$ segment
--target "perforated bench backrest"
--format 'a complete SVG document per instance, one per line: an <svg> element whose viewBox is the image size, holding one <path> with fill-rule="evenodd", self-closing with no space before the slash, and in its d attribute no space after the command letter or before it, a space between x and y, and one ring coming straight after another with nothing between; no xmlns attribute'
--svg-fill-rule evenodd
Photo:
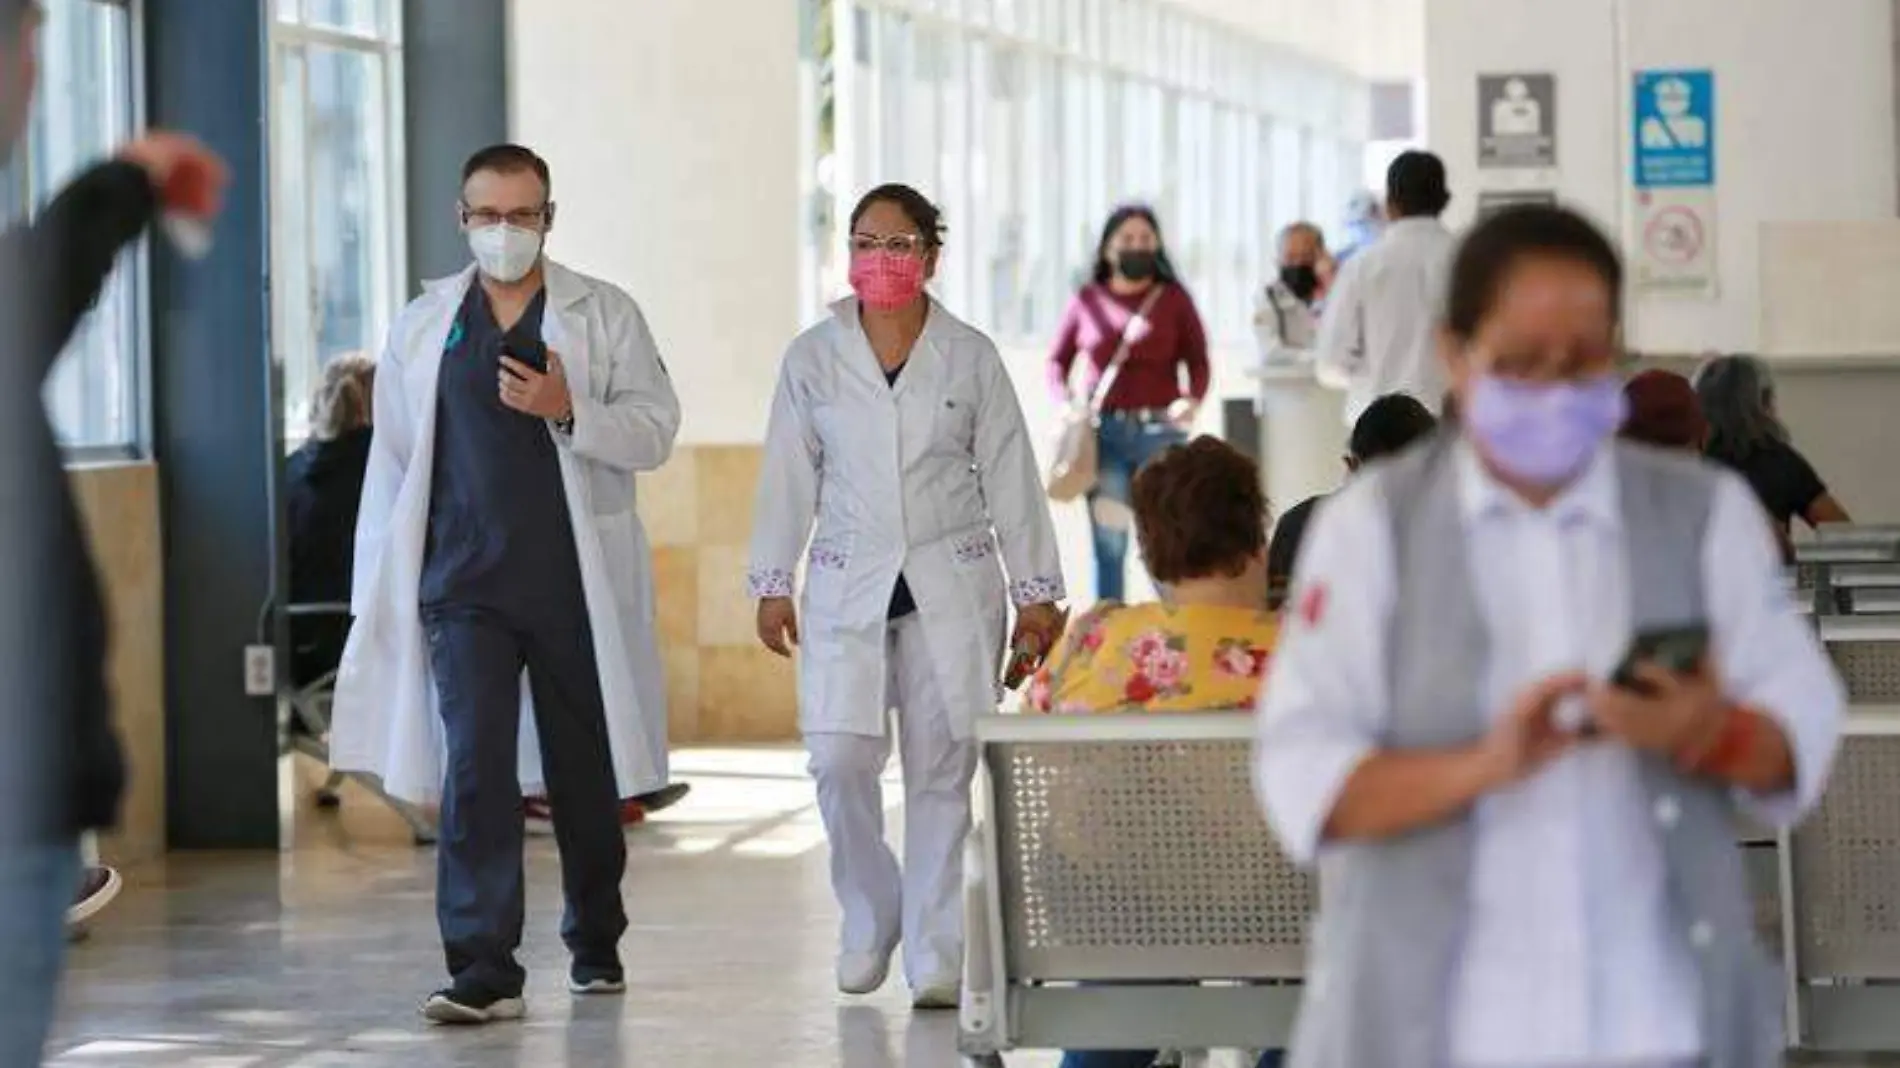
<svg viewBox="0 0 1900 1068"><path fill-rule="evenodd" d="M1827 649L1847 688L1850 702L1856 704L1900 704L1900 641L1871 640L1867 641L1829 641Z"/></svg>
<svg viewBox="0 0 1900 1068"><path fill-rule="evenodd" d="M1009 974L1014 981L1221 979L1295 979L1301 975L1307 930L1317 902L1313 880L1283 858L1254 800L1247 740L1083 740L991 741L983 747L994 790L993 813L1000 853L999 877Z"/></svg>
<svg viewBox="0 0 1900 1068"><path fill-rule="evenodd" d="M1793 862L1798 901L1799 966L1804 978L1900 979L1900 736L1851 735L1844 737L1822 802L1794 834Z"/></svg>

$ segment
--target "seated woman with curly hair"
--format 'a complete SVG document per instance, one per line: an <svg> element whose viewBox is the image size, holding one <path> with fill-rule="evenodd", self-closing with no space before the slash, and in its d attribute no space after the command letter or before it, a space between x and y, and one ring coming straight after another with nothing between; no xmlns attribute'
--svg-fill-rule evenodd
<svg viewBox="0 0 1900 1068"><path fill-rule="evenodd" d="M1195 712L1252 708L1277 635L1276 617L1267 608L1267 507L1256 463L1230 446L1209 436L1168 448L1144 465L1133 480L1132 504L1142 557L1161 591L1161 601L1137 606L1105 601L1078 619L1028 690L1029 707L1041 712Z"/></svg>
<svg viewBox="0 0 1900 1068"><path fill-rule="evenodd" d="M1133 480L1131 497L1141 554L1162 595L1159 602L1134 605L1105 601L1077 619L1028 690L1029 707L1039 712L1209 712L1252 709L1276 638L1276 617L1267 607L1267 508L1256 463L1220 440L1203 437L1165 449L1141 468ZM1146 1068L1157 1058L1154 1050L1067 1051L1061 1068ZM1055 845L1065 862L1087 864L1091 858L1072 854L1109 839L1084 830L1076 843ZM1255 1068L1279 1068L1282 1053L1274 1049L1261 1054Z"/></svg>

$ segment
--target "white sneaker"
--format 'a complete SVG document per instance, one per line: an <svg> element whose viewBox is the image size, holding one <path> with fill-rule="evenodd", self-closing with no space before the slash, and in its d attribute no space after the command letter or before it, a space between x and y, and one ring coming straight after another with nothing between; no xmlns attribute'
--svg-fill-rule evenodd
<svg viewBox="0 0 1900 1068"><path fill-rule="evenodd" d="M961 985L959 980L952 979L925 983L913 989L913 1009L932 1011L943 1010L957 1010L960 1006Z"/></svg>
<svg viewBox="0 0 1900 1068"><path fill-rule="evenodd" d="M80 884L66 913L65 921L69 930L80 929L117 898L123 887L122 877L115 869L108 866L97 865L86 868L82 873Z"/></svg>
<svg viewBox="0 0 1900 1068"><path fill-rule="evenodd" d="M451 989L445 989L430 996L420 1010L425 1019L438 1025L471 1026L522 1019L525 1014L525 1001L521 998L472 998L458 995Z"/></svg>
<svg viewBox="0 0 1900 1068"><path fill-rule="evenodd" d="M836 972L839 992L849 995L867 995L875 992L883 986L888 976L891 962L892 950L879 953L841 953L838 958Z"/></svg>

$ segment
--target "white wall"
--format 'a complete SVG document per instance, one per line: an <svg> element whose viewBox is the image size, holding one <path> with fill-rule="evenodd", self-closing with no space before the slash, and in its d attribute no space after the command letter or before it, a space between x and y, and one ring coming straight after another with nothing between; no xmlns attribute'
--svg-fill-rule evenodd
<svg viewBox="0 0 1900 1068"><path fill-rule="evenodd" d="M1618 146L1623 135L1617 94L1615 0L1428 0L1425 34L1426 145L1444 158L1454 195L1450 220L1462 225L1476 209L1478 74L1546 70L1556 76L1558 127L1558 192L1565 200L1595 216L1606 226L1614 226L1619 216Z"/></svg>
<svg viewBox="0 0 1900 1068"><path fill-rule="evenodd" d="M1453 218L1464 222L1475 205L1477 74L1548 70L1558 75L1558 193L1622 234L1627 224L1627 88L1632 70L1659 67L1709 67L1717 80L1717 234L1720 292L1713 301L1644 297L1631 308L1631 344L1657 353L1755 349L1759 338L1759 230L1764 221L1892 218L1896 209L1892 11L1888 0L1426 0L1427 141L1446 158L1458 198Z"/></svg>
<svg viewBox="0 0 1900 1068"><path fill-rule="evenodd" d="M1717 315L1694 303L1651 301L1639 308L1643 344L1658 351L1749 350L1759 348L1760 224L1765 221L1883 219L1896 215L1892 0L1753 0L1674 2L1629 4L1629 56L1634 67L1711 66L1717 73L1718 143L1717 186L1722 297Z"/></svg>
<svg viewBox="0 0 1900 1068"><path fill-rule="evenodd" d="M800 117L798 6L788 0L516 0L511 15L511 131L550 160L561 215L549 250L559 260L622 285L639 301L652 324L684 406L681 444L758 444L783 348L798 329L800 212L798 164Z"/></svg>

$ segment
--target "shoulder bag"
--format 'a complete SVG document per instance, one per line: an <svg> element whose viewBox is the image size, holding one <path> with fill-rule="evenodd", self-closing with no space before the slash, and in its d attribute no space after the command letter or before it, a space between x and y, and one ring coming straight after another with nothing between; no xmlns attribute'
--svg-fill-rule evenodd
<svg viewBox="0 0 1900 1068"><path fill-rule="evenodd" d="M1145 323L1162 293L1164 284L1156 284L1124 328L1118 348L1103 372L1085 405L1072 405L1063 415L1054 436L1045 481L1048 496L1053 501L1064 502L1080 498L1092 490L1097 483L1099 464L1098 426L1102 407L1122 368L1130 356L1138 324Z"/></svg>

